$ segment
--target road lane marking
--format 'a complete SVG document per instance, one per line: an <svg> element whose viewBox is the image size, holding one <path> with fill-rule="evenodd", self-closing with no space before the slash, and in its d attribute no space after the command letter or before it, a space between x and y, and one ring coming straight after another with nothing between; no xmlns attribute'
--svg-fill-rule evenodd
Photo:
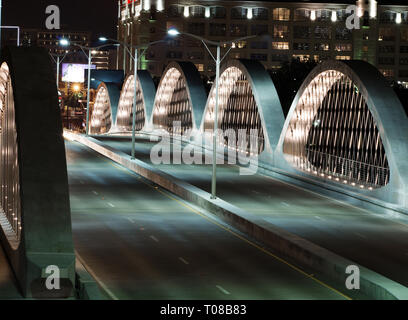
<svg viewBox="0 0 408 320"><path fill-rule="evenodd" d="M285 202L281 202L281 204L285 206L290 207L290 205L289 204Z"/></svg>
<svg viewBox="0 0 408 320"><path fill-rule="evenodd" d="M98 192L94 191L91 191L96 195L98 195Z"/></svg>
<svg viewBox="0 0 408 320"><path fill-rule="evenodd" d="M184 263L184 264L189 265L189 262L184 259L181 257L179 257L179 260Z"/></svg>
<svg viewBox="0 0 408 320"><path fill-rule="evenodd" d="M312 276L301 269L283 259L264 248L249 240L212 219L211 219L197 210L185 203L159 189L155 187L143 180L142 181L144 184L154 189L166 197L175 201L197 215L198 215L205 219L211 223L230 233L248 244L254 247L291 268L323 286L336 293L348 300L353 300L350 297L313 276ZM105 159L106 162L118 169L125 172L129 175L135 177L139 176L138 174L117 164L113 160L109 159Z"/></svg>
<svg viewBox="0 0 408 320"><path fill-rule="evenodd" d="M113 208L115 207L112 203L108 202L109 203L107 204Z"/></svg>
<svg viewBox="0 0 408 320"><path fill-rule="evenodd" d="M217 285L216 284L216 288L217 288L223 293L226 295L230 295L230 292L229 292L222 287L223 286Z"/></svg>
<svg viewBox="0 0 408 320"><path fill-rule="evenodd" d="M112 300L119 300L119 298L111 291L108 288L100 278L96 276L96 275L93 271L84 261L76 250L75 249L75 254L77 258L86 270L95 280L102 288L106 293Z"/></svg>
<svg viewBox="0 0 408 320"><path fill-rule="evenodd" d="M134 224L136 222L130 218L127 218L127 220Z"/></svg>
<svg viewBox="0 0 408 320"><path fill-rule="evenodd" d="M80 180L80 184L85 184L84 181Z"/></svg>
<svg viewBox="0 0 408 320"><path fill-rule="evenodd" d="M150 238L154 241L158 243L159 241L155 236L151 235Z"/></svg>
<svg viewBox="0 0 408 320"><path fill-rule="evenodd" d="M316 216L314 217L322 221L324 221L326 220L318 216Z"/></svg>

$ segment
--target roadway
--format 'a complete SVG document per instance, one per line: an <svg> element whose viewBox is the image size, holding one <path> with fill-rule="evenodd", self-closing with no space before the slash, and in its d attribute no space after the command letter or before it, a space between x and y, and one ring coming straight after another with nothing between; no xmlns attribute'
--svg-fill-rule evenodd
<svg viewBox="0 0 408 320"><path fill-rule="evenodd" d="M240 176L236 166L220 165L217 172L217 193L219 197L252 214L254 219L264 226L274 225L298 235L316 244L381 274L408 287L408 274L405 269L408 264L408 218L398 218L385 214L376 214L348 204L309 191L283 182L273 178L258 174L251 176ZM156 167L170 174L186 181L210 193L211 181L211 166L205 165L157 165ZM138 159L151 164L150 159L150 150L153 143L146 139L138 138L136 148ZM105 137L99 139L105 143L123 152L130 153L130 138Z"/></svg>
<svg viewBox="0 0 408 320"><path fill-rule="evenodd" d="M74 243L78 257L87 269L97 280L108 296L113 299L343 299L348 298L329 285L319 282L305 270L299 269L288 261L279 259L270 252L226 226L219 221L137 175L117 165L80 144L66 141Z"/></svg>

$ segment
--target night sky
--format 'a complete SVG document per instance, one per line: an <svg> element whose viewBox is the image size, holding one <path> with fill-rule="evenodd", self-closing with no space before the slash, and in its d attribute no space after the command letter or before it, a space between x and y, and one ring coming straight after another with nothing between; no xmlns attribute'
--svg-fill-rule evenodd
<svg viewBox="0 0 408 320"><path fill-rule="evenodd" d="M75 30L92 31L94 39L97 39L99 35L106 35L110 37L116 37L117 13L118 13L117 0L3 0L3 25L16 25L27 28L41 28L45 29L45 21L47 16L45 12L47 5L58 5L61 11L61 28L68 30Z"/></svg>

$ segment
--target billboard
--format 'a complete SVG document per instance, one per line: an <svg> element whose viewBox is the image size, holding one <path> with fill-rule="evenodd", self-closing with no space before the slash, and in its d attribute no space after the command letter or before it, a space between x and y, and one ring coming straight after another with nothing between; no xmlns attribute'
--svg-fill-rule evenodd
<svg viewBox="0 0 408 320"><path fill-rule="evenodd" d="M63 62L62 66L62 81L65 82L69 82L84 83L85 81L85 70L89 69L87 64L64 63ZM91 65L91 69L96 69L96 65Z"/></svg>

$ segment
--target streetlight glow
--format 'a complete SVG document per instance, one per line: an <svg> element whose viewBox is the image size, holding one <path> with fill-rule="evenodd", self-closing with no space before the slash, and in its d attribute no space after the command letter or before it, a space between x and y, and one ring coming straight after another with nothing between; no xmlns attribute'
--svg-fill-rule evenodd
<svg viewBox="0 0 408 320"><path fill-rule="evenodd" d="M70 45L70 41L67 39L60 39L59 44L62 46L68 46Z"/></svg>
<svg viewBox="0 0 408 320"><path fill-rule="evenodd" d="M108 41L108 38L104 37L99 37L99 41L104 42Z"/></svg>
<svg viewBox="0 0 408 320"><path fill-rule="evenodd" d="M180 35L180 32L178 30L174 28L170 28L168 31L168 34L171 36L176 36Z"/></svg>

